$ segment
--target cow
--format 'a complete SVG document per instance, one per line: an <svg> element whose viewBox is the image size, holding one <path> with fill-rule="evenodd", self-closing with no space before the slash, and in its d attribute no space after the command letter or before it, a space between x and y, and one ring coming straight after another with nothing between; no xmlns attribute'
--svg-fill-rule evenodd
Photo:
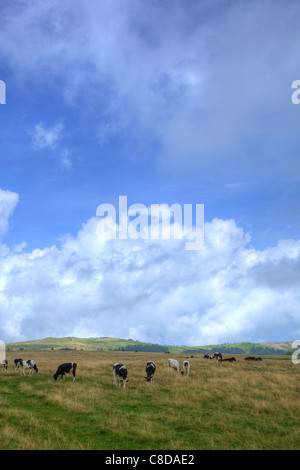
<svg viewBox="0 0 300 470"><path fill-rule="evenodd" d="M258 358L250 356L251 357L246 357L245 360L250 361L262 361L262 358L260 357Z"/></svg>
<svg viewBox="0 0 300 470"><path fill-rule="evenodd" d="M65 362L65 363L58 366L57 370L53 376L53 377L56 383L58 377L60 376L60 380L65 380L66 378L66 374L68 374L71 372L72 372L73 378L73 382L75 382L76 378L76 372L77 366L76 362Z"/></svg>
<svg viewBox="0 0 300 470"><path fill-rule="evenodd" d="M222 359L222 362L227 362L225 361L230 362L235 362L236 360L233 356L232 358Z"/></svg>
<svg viewBox="0 0 300 470"><path fill-rule="evenodd" d="M8 363L6 359L3 359L1 365L2 363L2 370L4 371L8 369Z"/></svg>
<svg viewBox="0 0 300 470"><path fill-rule="evenodd" d="M179 374L180 370L178 361L174 359L168 359L168 373L170 373L170 370L172 375L173 369Z"/></svg>
<svg viewBox="0 0 300 470"><path fill-rule="evenodd" d="M14 359L14 363L15 369L16 370L20 368L21 364L23 361L22 359L18 358L19 359Z"/></svg>
<svg viewBox="0 0 300 470"><path fill-rule="evenodd" d="M215 362L219 365L223 365L222 364L223 357L221 353L217 352L215 354L214 352L213 358L217 361Z"/></svg>
<svg viewBox="0 0 300 470"><path fill-rule="evenodd" d="M38 373L38 369L34 360L27 360L25 361L21 360L19 364L20 371L20 375L26 375L25 372L26 369L29 369L29 375L35 371L35 373Z"/></svg>
<svg viewBox="0 0 300 470"><path fill-rule="evenodd" d="M122 382L124 389L126 386L127 381L128 383L128 373L127 369L125 365L119 363L115 363L113 366L113 370L114 384L117 388L117 376L118 376L120 381L119 384L119 389L121 386L121 382Z"/></svg>
<svg viewBox="0 0 300 470"><path fill-rule="evenodd" d="M53 376L55 381L57 380L58 376L61 376L61 380L65 380L65 374L68 373L72 372L73 377L73 381L75 381L76 377L76 373L77 365L76 363L64 363L59 366L56 372Z"/></svg>
<svg viewBox="0 0 300 470"><path fill-rule="evenodd" d="M156 369L156 366L154 362L152 361L148 361L146 364L146 371L147 377L144 378L147 379L148 382L152 382L153 380Z"/></svg>
<svg viewBox="0 0 300 470"><path fill-rule="evenodd" d="M183 369L181 373L183 374L181 375L189 376L190 366L190 362L186 360L184 361L183 362Z"/></svg>

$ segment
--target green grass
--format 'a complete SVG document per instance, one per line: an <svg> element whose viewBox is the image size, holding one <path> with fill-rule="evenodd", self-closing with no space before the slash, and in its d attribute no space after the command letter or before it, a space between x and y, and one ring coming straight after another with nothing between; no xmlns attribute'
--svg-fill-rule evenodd
<svg viewBox="0 0 300 470"><path fill-rule="evenodd" d="M169 356L160 353L102 352L70 351L35 351L27 356L36 360L40 371L38 375L22 377L14 370L12 363L15 353L8 353L9 370L0 374L0 449L47 449L164 450L225 449L300 449L300 386L299 368L291 363L290 359L282 357L265 357L261 363L247 363L242 356L237 356L237 363L225 363L221 367L198 356L191 360L191 377L168 375L166 363ZM75 361L79 364L76 383L68 376L64 382L54 382L52 376L60 362ZM112 366L114 362L126 363L129 373L129 382L126 389L113 387ZM154 360L158 366L153 385L144 380L146 360ZM185 354L175 354L181 364Z"/></svg>

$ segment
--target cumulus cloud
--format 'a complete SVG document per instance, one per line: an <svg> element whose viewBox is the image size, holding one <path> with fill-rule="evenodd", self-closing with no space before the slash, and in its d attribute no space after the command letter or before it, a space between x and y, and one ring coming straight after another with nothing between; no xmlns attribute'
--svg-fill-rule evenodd
<svg viewBox="0 0 300 470"><path fill-rule="evenodd" d="M183 241L119 240L100 241L96 235L97 217L89 220L78 233L76 237L66 235L60 245L30 252L9 252L2 256L0 266L0 328L2 340L31 339L48 336L112 336L130 338L164 344L199 345L246 340L278 340L291 339L300 334L300 323L299 314L300 302L299 283L300 241L290 240L280 241L277 246L263 251L256 250L249 245L250 237L232 220L215 219L205 225L205 247L201 250L192 252L185 250Z"/></svg>

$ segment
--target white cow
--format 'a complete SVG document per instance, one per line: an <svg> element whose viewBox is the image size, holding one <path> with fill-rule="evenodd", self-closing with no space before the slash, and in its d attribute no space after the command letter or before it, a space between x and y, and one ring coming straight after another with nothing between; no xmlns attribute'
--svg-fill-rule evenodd
<svg viewBox="0 0 300 470"><path fill-rule="evenodd" d="M179 374L179 372L180 370L178 361L174 359L168 359L168 373L170 373L170 370L172 375L173 369Z"/></svg>
<svg viewBox="0 0 300 470"><path fill-rule="evenodd" d="M1 365L2 363L2 370L4 371L8 369L8 363L6 359L3 359Z"/></svg>
<svg viewBox="0 0 300 470"><path fill-rule="evenodd" d="M182 375L189 376L190 366L190 362L186 360L184 361L183 362L183 366Z"/></svg>

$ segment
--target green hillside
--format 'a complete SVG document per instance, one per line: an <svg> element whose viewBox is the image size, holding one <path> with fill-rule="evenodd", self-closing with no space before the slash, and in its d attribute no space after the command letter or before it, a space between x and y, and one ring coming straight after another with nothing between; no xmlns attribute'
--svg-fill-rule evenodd
<svg viewBox="0 0 300 470"><path fill-rule="evenodd" d="M121 339L108 337L96 338L83 338L68 337L64 338L48 338L37 340L23 342L11 343L6 344L6 348L11 351L28 350L52 350L67 349L91 351L128 351L151 352L190 353L190 354L197 353L213 352L217 350L224 354L239 354L262 355L283 355L291 350L291 342L271 343L240 343L191 347L183 346L171 346L140 342L130 339Z"/></svg>

